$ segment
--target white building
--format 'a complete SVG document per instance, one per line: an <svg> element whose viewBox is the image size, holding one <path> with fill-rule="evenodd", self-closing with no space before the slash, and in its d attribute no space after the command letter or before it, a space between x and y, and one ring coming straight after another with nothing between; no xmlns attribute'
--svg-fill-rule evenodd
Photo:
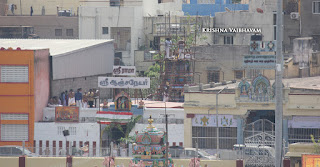
<svg viewBox="0 0 320 167"><path fill-rule="evenodd" d="M215 20L214 27L219 28L250 28L261 29L261 33L257 33L262 35L262 41L271 41L276 40L276 9L277 9L275 0L267 0L269 1L261 0L255 0L257 1L250 0L249 5L249 11L239 11L219 12L215 14ZM250 45L251 36L256 33L237 32L238 33L214 33L215 44L220 44L220 45L224 44L237 45Z"/></svg>
<svg viewBox="0 0 320 167"><path fill-rule="evenodd" d="M43 122L35 122L34 134L34 138L36 150L36 153L40 155L61 156L65 156L70 150L71 152L73 145L78 150L87 143L89 146L89 156L100 156L100 125L96 121L95 117L98 110L98 108L88 108L79 110L79 123L65 123L55 122L55 108L46 107L43 111ZM69 130L69 136L65 137L63 133L64 130ZM49 152L47 153L44 151L48 148Z"/></svg>
<svg viewBox="0 0 320 167"><path fill-rule="evenodd" d="M145 40L144 27L143 17L147 17L163 15L183 15L182 8L182 1L178 0L174 2L162 3L158 3L158 0L144 0L140 1L126 0L121 1L121 4L115 5L110 3L93 1L89 0L84 5L79 8L79 39L114 39L116 55L126 65L134 65L134 51L144 44Z"/></svg>

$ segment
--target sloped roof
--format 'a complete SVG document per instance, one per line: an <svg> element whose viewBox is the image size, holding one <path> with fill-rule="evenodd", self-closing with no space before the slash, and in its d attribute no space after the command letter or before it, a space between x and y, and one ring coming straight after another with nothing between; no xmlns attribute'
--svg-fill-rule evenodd
<svg viewBox="0 0 320 167"><path fill-rule="evenodd" d="M86 48L101 44L106 43L113 41L112 39L105 40L88 39L84 40L72 39L0 39L0 47L8 48L11 47L15 50L18 46L19 47L23 50L44 49L50 48L49 49L50 55L53 56L59 55L67 53Z"/></svg>

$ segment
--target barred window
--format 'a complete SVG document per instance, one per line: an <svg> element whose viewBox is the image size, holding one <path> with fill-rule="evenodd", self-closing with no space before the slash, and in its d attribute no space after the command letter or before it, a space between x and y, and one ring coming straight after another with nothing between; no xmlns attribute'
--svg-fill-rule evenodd
<svg viewBox="0 0 320 167"><path fill-rule="evenodd" d="M28 114L1 114L1 120L28 120Z"/></svg>
<svg viewBox="0 0 320 167"><path fill-rule="evenodd" d="M235 79L242 79L243 77L243 72L245 71L241 70L236 70L235 73Z"/></svg>
<svg viewBox="0 0 320 167"><path fill-rule="evenodd" d="M212 71L208 72L207 78L209 84L209 82L214 82L218 83L220 80L220 71Z"/></svg>

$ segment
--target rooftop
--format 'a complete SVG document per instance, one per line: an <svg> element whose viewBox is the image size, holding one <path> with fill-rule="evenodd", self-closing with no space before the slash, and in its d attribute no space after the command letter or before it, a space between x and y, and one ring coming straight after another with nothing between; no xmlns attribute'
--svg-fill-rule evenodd
<svg viewBox="0 0 320 167"><path fill-rule="evenodd" d="M320 90L320 76L318 76L316 77L296 78L284 79L282 80L285 87L288 87L298 89L303 89L316 90ZM204 89L207 91L214 90L220 90L227 86L228 86L228 89L234 89L238 86L239 82L238 82L230 84L224 85L223 85L211 88ZM270 80L271 86L274 82L274 80Z"/></svg>
<svg viewBox="0 0 320 167"><path fill-rule="evenodd" d="M78 50L83 49L97 45L110 42L114 40L111 39L107 40L102 40L88 39L84 40L72 39L0 39L0 47L8 48L11 47L15 50L18 46L19 47L23 50L45 49L49 48L50 54L51 56L55 56L60 55Z"/></svg>

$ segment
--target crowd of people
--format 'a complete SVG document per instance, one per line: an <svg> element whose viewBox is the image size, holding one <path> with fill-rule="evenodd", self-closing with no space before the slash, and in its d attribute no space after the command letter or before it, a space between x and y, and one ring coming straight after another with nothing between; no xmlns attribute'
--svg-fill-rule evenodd
<svg viewBox="0 0 320 167"><path fill-rule="evenodd" d="M97 104L95 103L98 103L96 99L98 99L100 93L99 90L92 88L94 89L89 89L89 91L87 93L85 90L83 94L82 92L82 88L78 88L76 92L76 93L72 90L74 89L70 89L69 92L67 90L63 92L60 93L60 97L55 96L51 98L50 99L48 105L49 107L58 106L76 106L80 108L92 108L97 107Z"/></svg>

